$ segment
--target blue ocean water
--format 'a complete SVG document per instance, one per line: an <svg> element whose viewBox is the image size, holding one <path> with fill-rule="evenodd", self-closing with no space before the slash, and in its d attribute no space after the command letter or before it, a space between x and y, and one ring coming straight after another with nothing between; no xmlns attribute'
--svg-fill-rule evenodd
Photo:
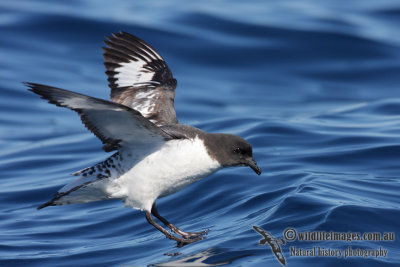
<svg viewBox="0 0 400 267"><path fill-rule="evenodd" d="M269 246L257 244L262 238L251 226L257 225L280 240L285 229L290 227L300 232L394 232L395 242L362 241L288 242L281 246L288 266L398 266L400 262L400 181L400 35L400 3L394 0L374 1L197 1L144 1L140 3L118 0L49 1L3 0L0 4L0 230L0 266L280 266ZM48 208L38 211L36 207L51 198L53 193L74 178L69 174L106 158L99 141L84 128L76 114L49 104L27 91L21 82L28 81L47 84L107 99L109 95L103 64L101 47L105 36L121 30L129 32L147 41L163 55L178 81L176 108L180 121L211 132L230 132L248 139L253 146L255 157L264 172L258 177L248 168L225 169L173 195L158 201L160 213L181 228L189 231L211 229L205 240L179 248L147 223L143 213L126 208L118 200ZM387 257L322 257L292 255L291 247L309 249L315 247L337 249L386 249Z"/></svg>

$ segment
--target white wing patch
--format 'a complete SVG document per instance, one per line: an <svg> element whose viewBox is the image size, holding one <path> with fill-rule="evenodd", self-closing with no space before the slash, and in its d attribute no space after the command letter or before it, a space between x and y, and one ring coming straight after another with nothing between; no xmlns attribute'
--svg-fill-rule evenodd
<svg viewBox="0 0 400 267"><path fill-rule="evenodd" d="M116 83L119 87L132 86L143 83L148 83L150 80L152 83L161 84L158 82L152 81L154 77L154 71L150 71L145 69L146 65L147 65L154 60L164 60L155 50L145 43L140 43L147 48L147 51L142 48L140 57L134 57L136 61L132 60L128 62L120 62L118 67L113 70L117 73L114 77L117 79Z"/></svg>
<svg viewBox="0 0 400 267"><path fill-rule="evenodd" d="M114 77L117 79L115 83L120 87L130 86L134 86L137 84L144 83L148 82L152 80L154 76L154 72L146 71L143 67L147 64L145 61L139 60L138 61L134 61L119 63L120 67L115 68L114 72L118 73Z"/></svg>
<svg viewBox="0 0 400 267"><path fill-rule="evenodd" d="M106 71L111 91L111 100L120 104L128 106L135 110L139 111L143 116L158 126L162 125L178 123L176 116L174 105L175 89L177 85L176 79L174 79L171 71L161 56L149 45L142 40L134 36L127 33L121 32L107 38L105 43L108 47L103 47Z"/></svg>

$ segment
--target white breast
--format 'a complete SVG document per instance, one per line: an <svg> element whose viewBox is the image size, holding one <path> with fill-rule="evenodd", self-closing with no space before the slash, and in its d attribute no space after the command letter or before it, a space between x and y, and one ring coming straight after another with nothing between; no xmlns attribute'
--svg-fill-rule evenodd
<svg viewBox="0 0 400 267"><path fill-rule="evenodd" d="M125 199L126 205L139 209L150 211L153 203L156 199L176 192L210 174L218 170L221 166L218 162L209 156L203 143L197 136L195 139L173 140L167 142L157 151L145 157L134 165L131 169L108 185L106 190L112 197ZM126 151L124 157L131 157L134 163L134 155L129 156L130 152Z"/></svg>

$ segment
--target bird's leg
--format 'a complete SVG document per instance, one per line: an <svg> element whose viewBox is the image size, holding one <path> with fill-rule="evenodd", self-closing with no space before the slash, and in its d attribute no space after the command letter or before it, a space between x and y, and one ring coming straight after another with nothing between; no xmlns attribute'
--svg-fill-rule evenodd
<svg viewBox="0 0 400 267"><path fill-rule="evenodd" d="M151 212L151 213L162 222L175 233L180 235L181 236L186 239L196 237L207 234L208 232L208 230L207 230L200 232L186 232L180 229L172 224L166 219L159 214L155 204L154 202L153 204Z"/></svg>
<svg viewBox="0 0 400 267"><path fill-rule="evenodd" d="M168 238L176 241L179 243L192 243L198 241L202 239L201 237L195 238L189 238L191 239L177 237L172 234L157 223L156 223L152 217L150 212L146 211L146 218L148 222L161 232Z"/></svg>

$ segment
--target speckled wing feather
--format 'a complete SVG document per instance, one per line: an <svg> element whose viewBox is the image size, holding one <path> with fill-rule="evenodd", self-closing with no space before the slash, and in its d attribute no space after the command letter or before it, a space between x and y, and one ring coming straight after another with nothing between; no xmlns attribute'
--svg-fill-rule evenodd
<svg viewBox="0 0 400 267"><path fill-rule="evenodd" d="M178 123L176 116L174 105L175 89L177 85L177 81L173 78L172 73L164 60L152 47L142 40L128 33L122 32L106 38L105 44L109 47L103 47L106 72L111 90L111 100L139 111L144 117L159 126Z"/></svg>
<svg viewBox="0 0 400 267"><path fill-rule="evenodd" d="M147 145L156 143L160 141L171 139L171 137L158 127L145 118L137 111L123 105L105 100L88 96L62 89L34 83L24 83L29 86L31 91L39 95L44 99L48 99L50 103L63 107L66 107L75 111L79 114L84 125L100 139L104 144L103 149L108 152L124 146L139 145Z"/></svg>

